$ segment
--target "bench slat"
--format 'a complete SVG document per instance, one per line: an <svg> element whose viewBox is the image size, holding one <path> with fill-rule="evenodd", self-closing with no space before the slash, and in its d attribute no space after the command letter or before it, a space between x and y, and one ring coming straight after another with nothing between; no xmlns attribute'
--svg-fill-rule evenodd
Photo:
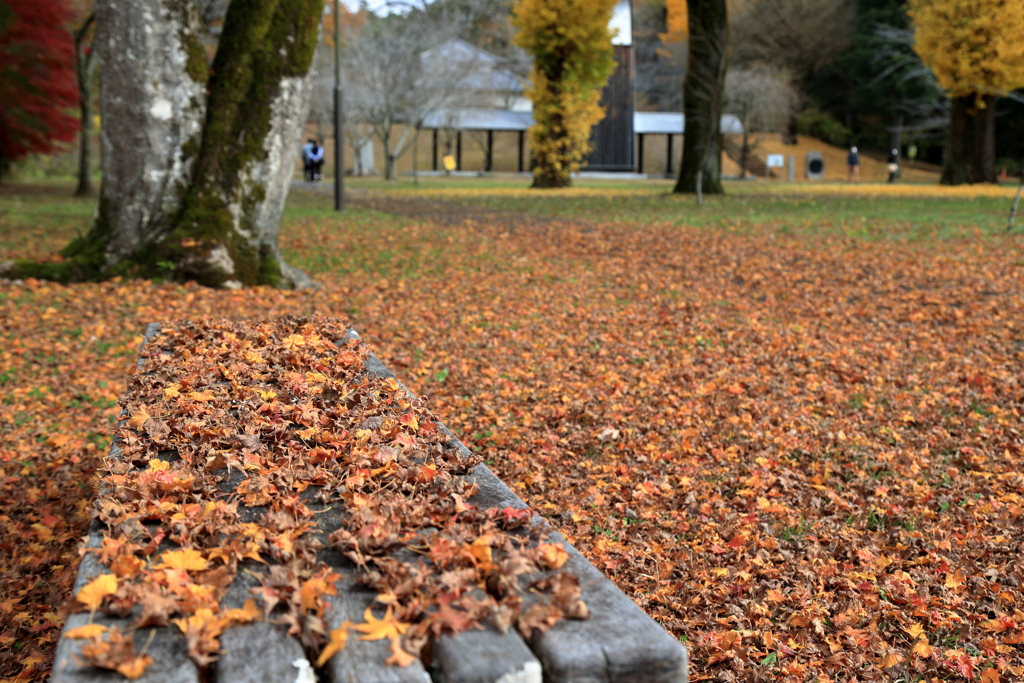
<svg viewBox="0 0 1024 683"><path fill-rule="evenodd" d="M546 683L683 683L688 680L688 658L686 648L659 625L556 532L550 542L563 542L570 556L564 568L579 578L582 591L581 597L590 610L590 618L584 621L562 620L530 645L544 666Z"/></svg>
<svg viewBox="0 0 1024 683"><path fill-rule="evenodd" d="M293 664L296 660L304 660L306 656L298 640L286 634L285 628L268 623L253 623L232 627L219 637L223 653L216 665L216 680L243 683L262 683L266 681L294 681L299 671ZM222 607L226 609L241 609L246 601L252 598L250 589L259 586L259 581L243 569L228 589L222 601Z"/></svg>
<svg viewBox="0 0 1024 683"><path fill-rule="evenodd" d="M562 620L529 645L543 665L545 683L679 683L687 681L688 659L686 649L620 590L557 532L552 532L549 542L563 544L570 557L564 568L579 578L583 600L589 608L590 618L586 620ZM482 463L471 475L479 487L479 492L467 501L482 508L497 507L525 508L526 504Z"/></svg>
<svg viewBox="0 0 1024 683"><path fill-rule="evenodd" d="M187 647L184 637L176 627L158 628L146 652L154 659L154 664L147 668L143 676L137 680L141 683L199 683L198 670L187 656ZM83 646L87 644L88 640L73 640L62 637L58 642L50 683L112 683L125 681L120 674L87 666L80 666L75 659L80 659ZM111 573L109 569L100 563L95 553L89 552L82 558L72 591L73 595L98 576ZM96 520L91 523L85 547L89 549L100 548L102 541L103 524ZM87 612L69 615L63 629L63 633L91 622ZM97 612L92 621L109 627L118 626L124 631L130 622L106 617ZM151 629L144 629L136 633L133 639L137 653L141 651L149 637Z"/></svg>
<svg viewBox="0 0 1024 683"><path fill-rule="evenodd" d="M136 682L140 683L199 683L198 670L188 657L185 640L177 627L158 627L147 652L155 661ZM126 680L118 673L86 666L79 666L75 659L81 657L82 648L88 641L62 638L59 642L50 679L51 683L122 683ZM89 623L89 613L69 615L65 625L66 631ZM150 635L151 629L146 628L134 633L135 652L141 651ZM96 615L92 622L108 626L120 625L123 630L128 623Z"/></svg>
<svg viewBox="0 0 1024 683"><path fill-rule="evenodd" d="M434 649L435 665L442 675L444 683L542 683L542 666L515 630L503 635L488 624L485 630L475 630L463 632L455 636L441 636Z"/></svg>
<svg viewBox="0 0 1024 683"><path fill-rule="evenodd" d="M270 681L284 681L289 683L295 680L299 670L293 663L297 660L305 660L305 655L299 642L284 633L284 629L269 623L253 623L233 627L227 630L220 638L223 653L216 665L216 680L234 683L262 683Z"/></svg>
<svg viewBox="0 0 1024 683"><path fill-rule="evenodd" d="M359 638L359 633L351 631L344 649L329 660L325 667L332 683L430 683L431 679L419 660L405 668L383 665L390 653L388 640L364 641ZM326 620L330 629L339 628L346 621L357 624L363 622L365 609L374 603L376 596L375 592L356 582L349 576L345 576L336 583L338 595L326 597L330 605Z"/></svg>
<svg viewBox="0 0 1024 683"><path fill-rule="evenodd" d="M586 620L560 620L546 633L534 639L529 645L542 664L544 683L685 683L688 679L688 654L686 648L659 625L584 557L557 532L552 531L549 542L563 544L571 557L564 568L578 577L582 591L581 599L587 604L591 617ZM484 464L479 464L470 475L480 489L467 502L483 509L511 507L521 509L528 506ZM441 429L452 437L450 445L458 449L463 456L470 456L470 450L442 424ZM468 634L462 633L453 639L452 647ZM550 526L544 519L539 524Z"/></svg>

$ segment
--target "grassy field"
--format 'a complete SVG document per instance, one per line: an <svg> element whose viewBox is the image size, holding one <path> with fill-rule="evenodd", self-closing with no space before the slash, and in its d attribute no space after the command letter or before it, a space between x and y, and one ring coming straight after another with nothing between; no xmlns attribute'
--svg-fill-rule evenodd
<svg viewBox="0 0 1024 683"><path fill-rule="evenodd" d="M394 183L376 179L349 179L346 185L354 202L345 223L355 226L380 219L380 212L361 208L359 199L369 196L446 202L467 212L511 212L566 219L631 224L663 223L676 226L702 227L741 232L772 232L813 236L842 236L871 240L945 240L1003 233L1015 188L1011 186L946 188L929 185L748 183L726 182L727 195L708 196L704 207L697 207L692 196L671 194L671 181L636 181L578 180L573 189L538 193L527 190L527 180L499 176L490 178L422 178L417 185L407 178ZM96 204L92 199L71 198L69 184L30 183L0 191L0 259L28 256L42 257L61 248L78 231L86 231ZM286 208L284 234L288 237L291 223L336 218L326 184L314 192L295 192ZM320 270L339 266L334 255L321 253L311 257L302 253L302 236L297 234L298 245L295 257L306 260L309 267ZM356 259L351 267L362 267L368 261ZM379 255L363 255L371 261L380 261Z"/></svg>
<svg viewBox="0 0 1024 683"><path fill-rule="evenodd" d="M578 180L574 189L541 193L525 190L527 181L506 179L453 179L423 178L418 186L407 180L392 184L374 180L350 181L350 188L375 192L410 194L420 198L450 201L481 209L519 212L601 222L610 221L645 224L663 222L673 225L710 227L744 231L770 230L814 235L831 234L870 239L944 239L1004 230L1015 187L998 187L944 188L931 185L839 184L792 184L777 182L725 182L726 195L707 197L705 207L696 207L693 196L671 194L671 181L636 181Z"/></svg>
<svg viewBox="0 0 1024 683"><path fill-rule="evenodd" d="M146 322L207 316L250 317L312 312L349 317L390 367L474 450L635 600L691 648L694 681L1024 680L1024 483L1020 418L1024 410L1024 235L1003 232L1012 188L940 188L932 186L735 184L700 208L661 182L583 181L573 190L534 193L518 178L352 182L349 211L337 215L326 192L293 192L280 230L283 252L324 286L311 292L217 291L186 284L129 281L70 285L0 282L0 681L44 680L78 561L75 545L87 526L96 470ZM94 202L69 198L71 186L32 185L0 188L0 258L46 258L89 224Z"/></svg>

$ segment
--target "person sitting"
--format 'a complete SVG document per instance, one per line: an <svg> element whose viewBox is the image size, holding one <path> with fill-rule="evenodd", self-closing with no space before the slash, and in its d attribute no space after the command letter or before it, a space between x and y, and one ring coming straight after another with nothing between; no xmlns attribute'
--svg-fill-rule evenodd
<svg viewBox="0 0 1024 683"><path fill-rule="evenodd" d="M859 178L859 156L857 146L852 146L847 158L848 174L848 180L851 182L856 182Z"/></svg>
<svg viewBox="0 0 1024 683"><path fill-rule="evenodd" d="M314 139L309 154L312 178L313 182L323 179L322 168L324 157L324 149Z"/></svg>

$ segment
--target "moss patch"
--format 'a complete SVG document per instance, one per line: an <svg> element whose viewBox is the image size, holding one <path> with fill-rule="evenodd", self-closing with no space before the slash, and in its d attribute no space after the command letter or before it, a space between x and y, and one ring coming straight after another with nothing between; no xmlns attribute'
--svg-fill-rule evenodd
<svg viewBox="0 0 1024 683"><path fill-rule="evenodd" d="M183 30L180 34L180 39L187 56L186 71L191 79L198 83L205 84L209 79L209 66L207 62L205 47L195 32Z"/></svg>
<svg viewBox="0 0 1024 683"><path fill-rule="evenodd" d="M257 284L270 286L278 288L282 285L282 273L279 259L268 248L264 247L261 254L260 266Z"/></svg>

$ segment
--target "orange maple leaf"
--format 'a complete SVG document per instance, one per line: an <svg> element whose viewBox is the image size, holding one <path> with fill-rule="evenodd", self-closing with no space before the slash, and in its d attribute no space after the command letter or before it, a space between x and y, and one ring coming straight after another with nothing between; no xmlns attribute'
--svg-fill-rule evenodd
<svg viewBox="0 0 1024 683"><path fill-rule="evenodd" d="M329 640L320 654L316 662L317 668L321 667L336 653L344 649L349 633L349 629L354 625L346 620L340 627L329 632Z"/></svg>
<svg viewBox="0 0 1024 683"><path fill-rule="evenodd" d="M101 624L87 624L70 630L64 633L64 637L71 639L89 639L100 635L109 629Z"/></svg>
<svg viewBox="0 0 1024 683"><path fill-rule="evenodd" d="M409 666L413 663L417 661L417 657L410 654L402 648L398 636L392 637L390 646L391 654L385 662L386 665L394 665L404 668Z"/></svg>
<svg viewBox="0 0 1024 683"><path fill-rule="evenodd" d="M116 592L118 583L115 575L111 574L103 574L98 577L81 589L75 596L77 600L88 607L94 612L99 608L105 597Z"/></svg>
<svg viewBox="0 0 1024 683"><path fill-rule="evenodd" d="M160 563L153 568L162 569L175 569L183 571L203 571L207 569L208 565L208 561L204 559L200 551L190 548L186 548L178 551L166 551L160 557Z"/></svg>
<svg viewBox="0 0 1024 683"><path fill-rule="evenodd" d="M396 638L407 631L410 625L396 620L393 615L391 606L388 606L383 619L376 619L373 615L371 610L368 606L364 613L365 623L356 625L355 629L365 635L360 636L360 640L379 640L387 638Z"/></svg>
<svg viewBox="0 0 1024 683"><path fill-rule="evenodd" d="M548 569L560 569L566 562L569 558L569 554L561 544L551 543L546 543L538 546L538 559L542 566Z"/></svg>

